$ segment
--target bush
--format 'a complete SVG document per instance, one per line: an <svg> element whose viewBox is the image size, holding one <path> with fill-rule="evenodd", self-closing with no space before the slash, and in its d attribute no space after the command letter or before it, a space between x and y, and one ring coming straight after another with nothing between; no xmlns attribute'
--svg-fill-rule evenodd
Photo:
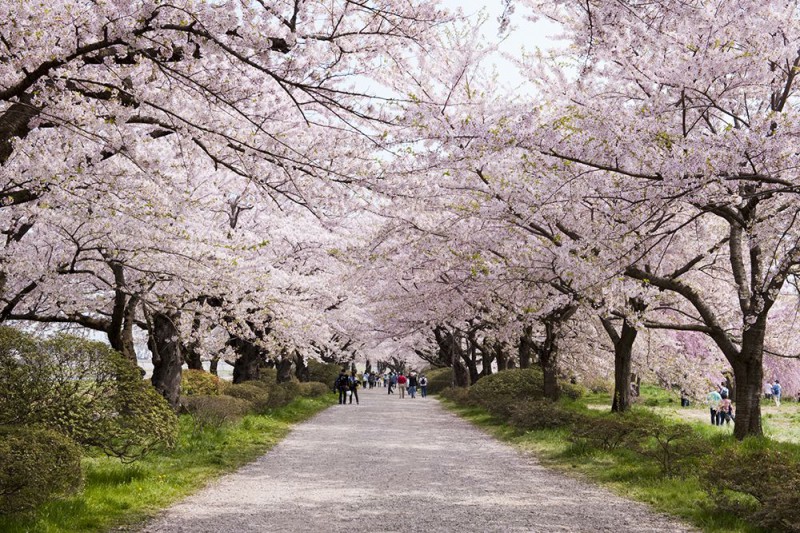
<svg viewBox="0 0 800 533"><path fill-rule="evenodd" d="M291 400L288 393L285 388L280 386L276 386L270 390L269 405L270 408L275 408L282 407L288 404Z"/></svg>
<svg viewBox="0 0 800 533"><path fill-rule="evenodd" d="M581 384L588 390L593 393L604 393L611 394L614 390L614 381L604 378L592 376L582 380L581 379Z"/></svg>
<svg viewBox="0 0 800 533"><path fill-rule="evenodd" d="M277 384L277 369L273 367L262 367L259 371L259 377L258 381L263 382L270 386Z"/></svg>
<svg viewBox="0 0 800 533"><path fill-rule="evenodd" d="M515 369L503 371L484 377L469 389L469 394L468 398L470 403L484 407L494 416L507 420L513 406L523 401L532 400L539 400L543 398L543 377L540 369L530 369Z"/></svg>
<svg viewBox="0 0 800 533"><path fill-rule="evenodd" d="M208 372L201 370L188 369L182 372L182 377L181 390L184 395L218 395L221 391L221 386L220 379L216 376Z"/></svg>
<svg viewBox="0 0 800 533"><path fill-rule="evenodd" d="M439 394L442 398L452 401L459 405L467 405L469 402L469 390L465 388L457 387L455 388L447 388L441 391Z"/></svg>
<svg viewBox="0 0 800 533"><path fill-rule="evenodd" d="M47 429L31 427L8 426L0 428L0 515L32 509L52 498L75 492L82 485L81 456L79 447L64 435Z"/></svg>
<svg viewBox="0 0 800 533"><path fill-rule="evenodd" d="M257 385L255 381L229 385L231 386L226 387L224 395L244 400L251 404L251 409L257 413L263 413L270 407L270 397L272 394L272 390L266 389L261 385Z"/></svg>
<svg viewBox="0 0 800 533"><path fill-rule="evenodd" d="M452 382L452 368L438 368L426 373L425 374L428 379L428 386L427 390L429 394L438 394L447 389L451 388Z"/></svg>
<svg viewBox="0 0 800 533"><path fill-rule="evenodd" d="M166 401L146 382L141 379L138 367L104 344L66 335L43 339L6 327L0 327L0 397L0 425L37 425L63 433L79 444L97 447L106 453L126 460L138 458L158 444L173 445L177 436L177 419Z"/></svg>
<svg viewBox="0 0 800 533"><path fill-rule="evenodd" d="M330 387L324 383L318 382L305 382L299 384L299 395L303 397L317 397L324 396L331 392L331 387Z"/></svg>
<svg viewBox="0 0 800 533"><path fill-rule="evenodd" d="M308 368L308 372L309 382L320 382L325 384L331 389L338 376L341 369L340 365L325 363L313 359L309 359L307 364Z"/></svg>
<svg viewBox="0 0 800 533"><path fill-rule="evenodd" d="M246 400L225 395L211 396L196 395L182 397L181 403L186 411L194 416L195 421L198 426L217 426L235 421L249 413L253 409L253 404Z"/></svg>
<svg viewBox="0 0 800 533"><path fill-rule="evenodd" d="M639 454L656 461L664 475L671 476L689 471L699 466L704 460L708 460L713 450L711 444L703 438L690 426L686 424L672 424L659 422L639 424L638 429L647 438L637 442L633 449Z"/></svg>
<svg viewBox="0 0 800 533"><path fill-rule="evenodd" d="M277 386L270 390L270 407L275 408L282 407L288 404L296 398L300 396L300 383L293 381L278 384Z"/></svg>
<svg viewBox="0 0 800 533"><path fill-rule="evenodd" d="M621 415L612 413L599 417L588 418L586 423L575 428L570 440L575 443L590 447L610 450L625 446L629 447L638 446L642 439L646 437L648 427L655 423L653 419L658 418L647 414L630 412Z"/></svg>
<svg viewBox="0 0 800 533"><path fill-rule="evenodd" d="M510 425L523 431L560 428L576 425L583 418L578 413L565 409L562 405L548 400L527 400L513 406L510 411L509 418Z"/></svg>
<svg viewBox="0 0 800 533"><path fill-rule="evenodd" d="M569 399L573 400L577 400L581 398L585 393L585 389L581 385L577 385L569 383L562 383L560 386L560 391L563 396Z"/></svg>
<svg viewBox="0 0 800 533"><path fill-rule="evenodd" d="M783 451L777 446L773 449L764 447L767 441L755 442L746 442L716 456L708 465L701 481L713 504L720 513L731 513L753 522L769 531L800 533L800 493L797 489L800 484L800 463L797 458Z"/></svg>
<svg viewBox="0 0 800 533"><path fill-rule="evenodd" d="M279 384L279 387L283 388L286 393L288 401L291 401L300 396L301 392L300 383L294 380L282 383Z"/></svg>

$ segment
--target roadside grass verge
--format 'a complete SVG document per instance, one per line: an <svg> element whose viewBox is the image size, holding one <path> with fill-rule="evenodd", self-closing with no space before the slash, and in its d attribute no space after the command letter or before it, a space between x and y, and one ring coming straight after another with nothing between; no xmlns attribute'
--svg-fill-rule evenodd
<svg viewBox="0 0 800 533"><path fill-rule="evenodd" d="M309 418L336 402L331 394L316 398L297 398L284 407L273 409L263 415L247 415L238 421L217 426L199 425L191 415L180 416L179 439L174 449L154 452L133 463L125 464L116 459L103 456L86 457L83 461L85 476L85 489L76 496L48 503L28 515L0 517L0 531L8 533L28 533L96 532L138 524L180 499L198 490L220 475L234 470L262 455L287 435L293 425Z"/></svg>
<svg viewBox="0 0 800 533"><path fill-rule="evenodd" d="M543 429L523 432L492 416L482 407L465 406L440 397L440 401L449 409L495 437L534 454L544 465L601 485L622 496L647 503L655 510L678 517L704 531L715 533L761 533L766 531L728 513L721 513L714 508L708 494L701 485L698 473L690 473L680 476L665 476L653 462L644 460L641 456L626 448L608 450L582 445L571 438L571 430L567 428ZM697 425L697 433L710 442L716 451L711 460L725 460L726 450L735 444L730 436ZM604 414L576 402L571 407L582 411L585 416L601 418ZM767 446L786 446L763 439ZM790 445L791 454L798 450Z"/></svg>

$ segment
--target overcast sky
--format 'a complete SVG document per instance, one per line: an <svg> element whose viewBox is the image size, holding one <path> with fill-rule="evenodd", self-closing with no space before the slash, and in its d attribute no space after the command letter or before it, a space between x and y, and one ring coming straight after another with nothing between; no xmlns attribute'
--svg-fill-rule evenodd
<svg viewBox="0 0 800 533"><path fill-rule="evenodd" d="M558 28L554 23L543 20L532 23L524 17L525 10L518 6L511 18L510 31L503 38L499 48L501 52L494 59L494 63L504 82L512 86L520 85L523 79L518 75L516 67L509 62L502 54L519 57L523 50L533 51L538 48L545 50L554 46L557 42L553 37L557 32ZM440 0L444 7L454 10L461 8L465 15L476 20L484 13L487 19L483 26L483 33L487 41L496 42L501 39L499 35L499 20L504 8L502 0Z"/></svg>

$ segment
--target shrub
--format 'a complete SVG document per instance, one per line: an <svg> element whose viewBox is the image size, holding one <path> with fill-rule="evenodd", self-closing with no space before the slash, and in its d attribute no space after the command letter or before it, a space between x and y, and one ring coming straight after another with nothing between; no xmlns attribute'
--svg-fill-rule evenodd
<svg viewBox="0 0 800 533"><path fill-rule="evenodd" d="M51 498L71 493L79 489L82 483L82 476L80 463L81 455L79 447L67 437L59 433L41 428L13 426L0 427L0 515L22 511L34 508Z"/></svg>
<svg viewBox="0 0 800 533"><path fill-rule="evenodd" d="M283 407L299 396L301 391L301 383L293 381L278 384L270 389L269 407L274 408Z"/></svg>
<svg viewBox="0 0 800 533"><path fill-rule="evenodd" d="M653 417L633 412L622 414L608 414L601 417L595 417L583 424L576 427L570 439L575 443L601 449L610 450L625 446L631 447L636 446L647 434L647 427L655 423Z"/></svg>
<svg viewBox="0 0 800 533"><path fill-rule="evenodd" d="M747 519L770 531L796 533L800 532L800 493L797 489L800 484L800 463L795 456L788 454L777 447L773 449L762 447L765 442L752 449L746 442L716 456L709 462L701 480L705 489L710 494L713 505L722 513L731 513Z"/></svg>
<svg viewBox="0 0 800 533"><path fill-rule="evenodd" d="M254 406L246 400L225 395L211 396L196 395L182 397L181 402L187 412L193 415L195 421L198 426L217 426L237 420L247 414Z"/></svg>
<svg viewBox="0 0 800 533"><path fill-rule="evenodd" d="M300 392L301 390L299 382L293 380L291 381L280 383L279 386L285 390L288 400L291 401L300 396Z"/></svg>
<svg viewBox="0 0 800 533"><path fill-rule="evenodd" d="M221 386L220 379L216 376L208 372L201 370L188 369L182 372L182 377L181 390L184 395L218 395L221 391Z"/></svg>
<svg viewBox="0 0 800 533"><path fill-rule="evenodd" d="M484 407L493 415L505 419L510 415L510 410L514 404L527 400L543 399L543 377L540 369L515 369L503 371L484 377L469 389L469 399L470 403Z"/></svg>
<svg viewBox="0 0 800 533"><path fill-rule="evenodd" d="M231 383L225 386L221 394L225 394L226 392L231 386L245 384L257 387L263 390L268 391L277 385L276 382L264 380L260 378L257 380L252 380L246 381L236 384Z"/></svg>
<svg viewBox="0 0 800 533"><path fill-rule="evenodd" d="M549 400L527 400L513 406L510 411L509 420L510 425L523 431L558 428L572 426L581 420L581 415L565 408L561 405Z"/></svg>
<svg viewBox="0 0 800 533"><path fill-rule="evenodd" d="M38 425L63 433L79 444L97 447L106 453L128 460L138 458L158 444L173 445L177 435L177 419L164 399L146 382L141 379L138 367L104 344L66 335L42 339L3 326L0 330L0 409L0 425Z"/></svg>
<svg viewBox="0 0 800 533"><path fill-rule="evenodd" d="M324 383L318 382L305 382L299 384L299 395L303 397L317 397L324 396L331 392L331 388Z"/></svg>
<svg viewBox="0 0 800 533"><path fill-rule="evenodd" d="M427 390L429 394L438 394L447 389L451 388L452 382L452 368L439 368L430 371L425 374L428 379L428 386Z"/></svg>
<svg viewBox="0 0 800 533"><path fill-rule="evenodd" d="M465 388L457 387L455 388L447 388L441 391L439 394L442 398L452 401L460 405L467 405L469 401L469 391Z"/></svg>
<svg viewBox="0 0 800 533"><path fill-rule="evenodd" d="M119 382L115 392L108 398L108 410L102 413L97 409L91 414L100 417L87 426L90 432L82 435L81 442L98 448L108 455L117 457L127 462L140 458L152 450L163 447L172 448L177 441L178 431L178 423L176 414L165 400L147 381L139 380Z"/></svg>
<svg viewBox="0 0 800 533"><path fill-rule="evenodd" d="M703 460L707 460L712 452L712 446L707 440L703 438L690 426L686 424L672 424L660 422L639 424L638 429L647 438L636 442L633 448L639 454L656 461L664 475L671 476L689 471L693 468L698 467Z"/></svg>
<svg viewBox="0 0 800 533"><path fill-rule="evenodd" d="M233 384L226 388L224 395L244 400L251 404L251 409L257 413L262 413L266 411L270 405L270 397L273 392L258 385L254 382L245 382L238 384Z"/></svg>
<svg viewBox="0 0 800 533"><path fill-rule="evenodd" d="M613 381L603 378L595 376L591 376L581 380L581 384L588 390L593 393L604 393L611 394L614 390L614 385Z"/></svg>
<svg viewBox="0 0 800 533"><path fill-rule="evenodd" d="M332 388L334 383L338 376L341 369L340 365L325 363L310 358L307 363L308 369L308 378L310 382L321 382Z"/></svg>
<svg viewBox="0 0 800 533"><path fill-rule="evenodd" d="M573 384L569 383L562 383L560 386L560 391L563 396L572 400L577 400L582 397L585 393L585 389L580 385Z"/></svg>
<svg viewBox="0 0 800 533"><path fill-rule="evenodd" d="M276 408L284 406L288 404L292 400L284 387L277 386L270 390L269 407L272 408Z"/></svg>
<svg viewBox="0 0 800 533"><path fill-rule="evenodd" d="M261 367L259 371L259 381L265 382L269 385L273 385L277 383L277 369L274 367Z"/></svg>

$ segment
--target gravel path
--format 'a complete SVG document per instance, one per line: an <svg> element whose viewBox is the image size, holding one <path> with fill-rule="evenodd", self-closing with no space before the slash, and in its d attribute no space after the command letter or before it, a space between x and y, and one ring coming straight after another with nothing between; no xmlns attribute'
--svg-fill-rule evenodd
<svg viewBox="0 0 800 533"><path fill-rule="evenodd" d="M310 532L378 531L392 532L533 531L639 532L656 531L693 531L689 527L601 489L538 466L535 460L494 439L444 409L433 399L388 397L383 389L360 391L361 405L334 406L293 430L288 437L265 456L175 506L145 528L145 532Z"/></svg>

